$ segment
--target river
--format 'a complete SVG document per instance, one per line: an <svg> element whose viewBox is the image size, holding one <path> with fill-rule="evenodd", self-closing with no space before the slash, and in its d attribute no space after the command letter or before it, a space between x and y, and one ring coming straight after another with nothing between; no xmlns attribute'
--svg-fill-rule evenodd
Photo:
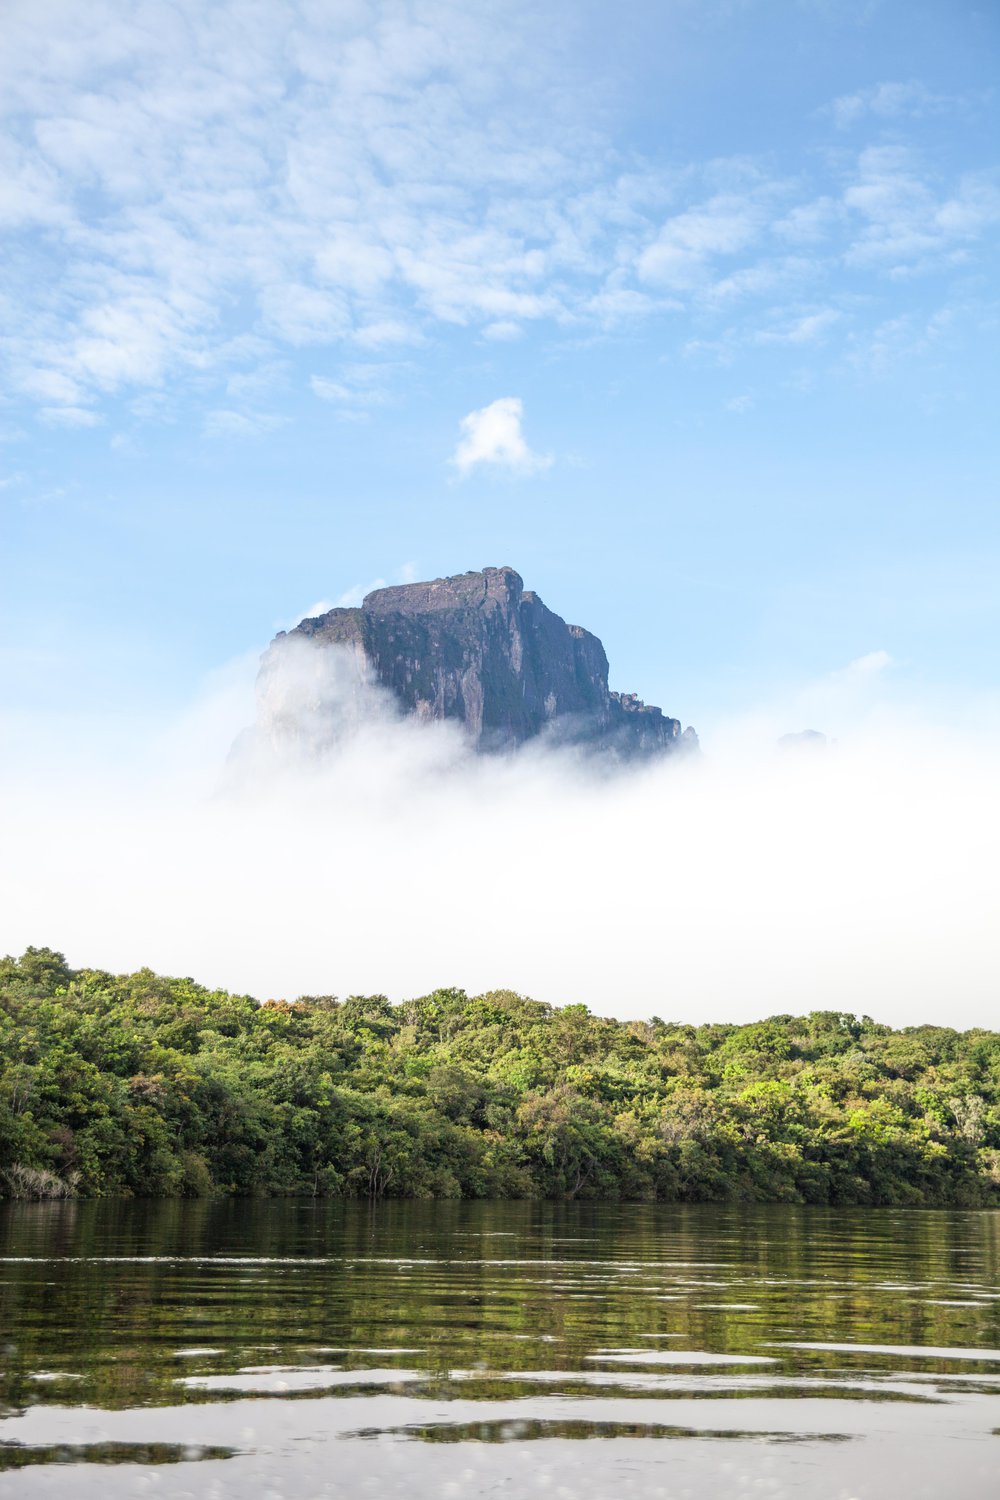
<svg viewBox="0 0 1000 1500"><path fill-rule="evenodd" d="M1000 1215L991 1212L526 1203L355 1203L226 1201L6 1204L0 1211L0 1497L191 1500L355 1500L549 1497L553 1500L896 1500L996 1500L1000 1487Z"/></svg>

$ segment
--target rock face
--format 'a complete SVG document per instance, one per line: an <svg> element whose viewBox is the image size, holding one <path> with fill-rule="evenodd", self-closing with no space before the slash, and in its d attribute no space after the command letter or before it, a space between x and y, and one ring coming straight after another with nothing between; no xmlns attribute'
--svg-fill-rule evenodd
<svg viewBox="0 0 1000 1500"><path fill-rule="evenodd" d="M631 695L608 690L608 662L600 639L580 627L568 625L528 590L512 567L499 567L443 579L375 590L356 608L337 608L278 635L264 656L258 686L261 727L288 720L282 686L284 668L294 653L301 663L303 644L321 651L321 661L339 646L336 699L324 705L323 676L310 670L310 716L344 713L344 662L355 678L354 704L358 693L389 695L397 711L429 720L459 721L474 749L485 753L510 750L542 735L556 742L577 744L632 760L697 745L695 732Z"/></svg>

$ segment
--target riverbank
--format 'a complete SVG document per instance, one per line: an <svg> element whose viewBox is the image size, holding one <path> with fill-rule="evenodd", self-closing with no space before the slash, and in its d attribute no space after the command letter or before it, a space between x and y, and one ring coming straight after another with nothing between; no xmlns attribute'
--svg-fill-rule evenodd
<svg viewBox="0 0 1000 1500"><path fill-rule="evenodd" d="M558 1009L503 990L472 997L450 988L394 1006L383 996L264 1001L141 970L131 976L71 969L53 949L30 949L20 958L0 961L0 1195L8 1198L262 1196L593 1199L651 1201L984 1206L1000 1202L1000 1034L928 1026L895 1031L866 1018L826 1011L735 1026L603 1019L574 1004Z"/></svg>

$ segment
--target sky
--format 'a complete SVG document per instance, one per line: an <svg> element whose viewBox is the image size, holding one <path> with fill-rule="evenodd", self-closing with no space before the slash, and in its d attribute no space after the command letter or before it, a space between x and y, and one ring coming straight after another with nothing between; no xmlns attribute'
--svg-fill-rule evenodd
<svg viewBox="0 0 1000 1500"><path fill-rule="evenodd" d="M5 0L0 60L0 361L0 761L9 802L59 838L84 803L122 818L125 781L201 785L252 708L255 662L275 630L378 585L510 563L555 611L602 637L614 685L697 727L708 760L739 762L783 732L815 727L841 743L902 747L914 820L924 815L914 749L948 740L987 801L999 714L995 644L1000 623L997 409L1000 10L959 0L492 0L476 6L444 0L172 0ZM71 923L38 868L0 942L52 941ZM186 972L197 959L225 983L225 955L202 943L164 942L143 928L162 961ZM80 961L137 960L106 908L97 954L74 926ZM983 928L976 939L982 995L1000 974ZM279 984L277 957L263 955L240 982ZM941 829L981 816L967 794ZM160 805L129 819L152 834L165 816ZM854 799L860 837L872 826L868 793ZM534 947L514 966L527 989L540 951ZM630 998L652 1005L647 965ZM295 976L314 989L318 957ZM357 982L386 988L359 963Z"/></svg>

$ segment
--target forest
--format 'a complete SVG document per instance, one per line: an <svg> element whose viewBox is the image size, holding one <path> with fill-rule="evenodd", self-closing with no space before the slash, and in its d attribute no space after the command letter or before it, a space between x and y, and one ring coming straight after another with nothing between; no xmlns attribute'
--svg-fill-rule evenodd
<svg viewBox="0 0 1000 1500"><path fill-rule="evenodd" d="M552 1006L503 990L473 996L449 987L396 1005L380 995L259 1000L142 970L127 976L70 967L58 951L31 947L19 958L0 959L0 1198L319 1195L323 1197L522 1198L985 1206L1000 1202L1000 1033L925 1025L898 1030L846 1012L820 1011L739 1025L604 1019L578 1004Z"/></svg>

